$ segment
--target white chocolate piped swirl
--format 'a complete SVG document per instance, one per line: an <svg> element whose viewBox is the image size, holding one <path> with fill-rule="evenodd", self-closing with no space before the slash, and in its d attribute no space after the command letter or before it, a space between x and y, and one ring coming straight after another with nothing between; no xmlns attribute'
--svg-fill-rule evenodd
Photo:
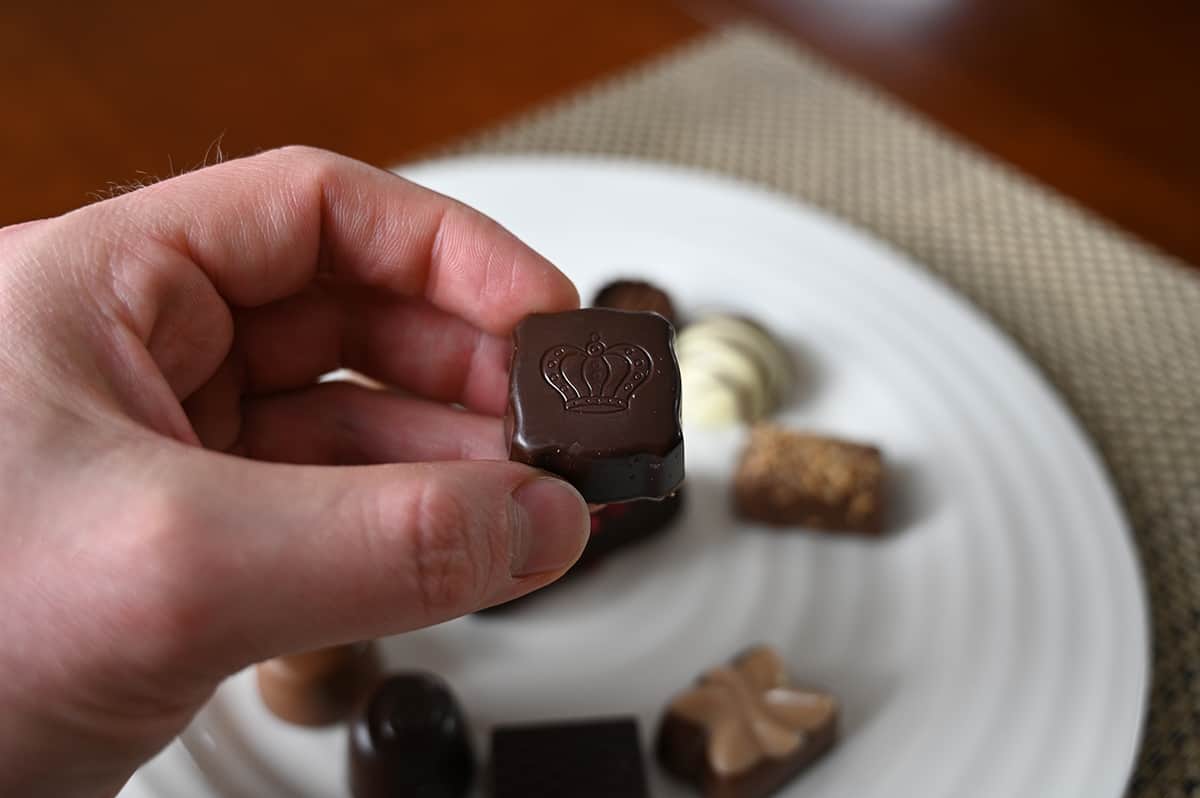
<svg viewBox="0 0 1200 798"><path fill-rule="evenodd" d="M797 689L790 685L783 662L772 649L762 646L748 651L727 667L716 668L703 675L696 686L677 697L667 710L705 728L708 734L707 762L721 776L732 776L748 771L767 758L778 759L794 754L805 741L805 736L830 723L837 711L835 700L829 695Z"/></svg>
<svg viewBox="0 0 1200 798"><path fill-rule="evenodd" d="M772 335L759 325L740 317L719 314L688 325L678 336L676 348L680 368L682 388L682 416L685 421L710 426L755 421L771 413L787 398L795 379L795 370L789 353Z"/></svg>

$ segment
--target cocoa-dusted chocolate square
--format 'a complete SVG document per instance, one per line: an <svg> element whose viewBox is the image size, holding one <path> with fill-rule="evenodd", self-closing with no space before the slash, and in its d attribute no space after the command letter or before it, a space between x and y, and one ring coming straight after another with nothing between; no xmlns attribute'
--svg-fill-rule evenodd
<svg viewBox="0 0 1200 798"><path fill-rule="evenodd" d="M773 425L758 425L753 430L734 477L734 502L736 511L743 517L778 526L795 526L876 534L882 532L884 508L884 472L881 453L876 447L793 431Z"/></svg>
<svg viewBox="0 0 1200 798"><path fill-rule="evenodd" d="M684 477L683 437L680 422L680 377L673 344L674 332L671 323L656 313L594 308L551 314L534 314L524 319L515 330L506 430L510 443L509 458L558 474L575 486L590 503L610 503L642 498L663 498L677 489Z"/></svg>

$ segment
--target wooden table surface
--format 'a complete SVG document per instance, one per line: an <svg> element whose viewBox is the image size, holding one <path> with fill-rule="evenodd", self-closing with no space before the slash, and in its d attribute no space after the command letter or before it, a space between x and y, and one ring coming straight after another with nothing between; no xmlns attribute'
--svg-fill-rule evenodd
<svg viewBox="0 0 1200 798"><path fill-rule="evenodd" d="M119 185L173 174L214 158L217 142L225 155L240 155L287 143L305 143L337 150L382 166L407 159L661 52L733 20L748 17L774 24L828 59L900 98L912 107L1156 244L1200 265L1200 6L1191 0L888 0L606 0L603 4L546 0L413 2L350 0L337 4L295 0L287 4L243 2L75 4L13 0L0 15L0 182L0 224L64 212Z"/></svg>

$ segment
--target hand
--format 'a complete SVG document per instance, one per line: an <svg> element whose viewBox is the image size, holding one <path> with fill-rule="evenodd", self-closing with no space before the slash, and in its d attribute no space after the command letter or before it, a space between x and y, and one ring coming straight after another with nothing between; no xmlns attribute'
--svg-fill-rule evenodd
<svg viewBox="0 0 1200 798"><path fill-rule="evenodd" d="M93 796L114 794L137 767L177 734L223 678L247 665L275 655L412 630L512 598L555 580L579 556L589 527L586 505L572 487L504 459L502 428L511 327L527 313L577 307L577 292L560 272L487 217L387 173L322 151L292 148L212 167L59 217L0 231L0 795ZM378 391L348 384L315 384L319 375L341 366L358 370L399 390Z"/></svg>

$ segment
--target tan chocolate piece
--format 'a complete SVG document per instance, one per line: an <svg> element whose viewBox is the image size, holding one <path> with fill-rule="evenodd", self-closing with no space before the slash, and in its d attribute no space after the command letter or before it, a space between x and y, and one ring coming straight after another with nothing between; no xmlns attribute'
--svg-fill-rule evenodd
<svg viewBox="0 0 1200 798"><path fill-rule="evenodd" d="M729 665L706 672L694 687L680 694L669 705L658 733L657 753L666 770L699 788L707 798L758 798L772 792L831 747L835 739L838 712L835 700L827 694L792 687L782 660L772 648L760 646L747 651Z"/></svg>
<svg viewBox="0 0 1200 798"><path fill-rule="evenodd" d="M256 669L259 692L267 708L280 719L302 726L321 726L336 723L348 718L360 702L364 700L381 675L380 659L374 641L325 648L300 654L279 657L259 664Z"/></svg>
<svg viewBox="0 0 1200 798"><path fill-rule="evenodd" d="M882 456L878 448L831 438L791 431L778 426L760 425L754 428L734 478L734 502L737 513L746 518L778 526L799 526L877 534L882 532L884 509Z"/></svg>

